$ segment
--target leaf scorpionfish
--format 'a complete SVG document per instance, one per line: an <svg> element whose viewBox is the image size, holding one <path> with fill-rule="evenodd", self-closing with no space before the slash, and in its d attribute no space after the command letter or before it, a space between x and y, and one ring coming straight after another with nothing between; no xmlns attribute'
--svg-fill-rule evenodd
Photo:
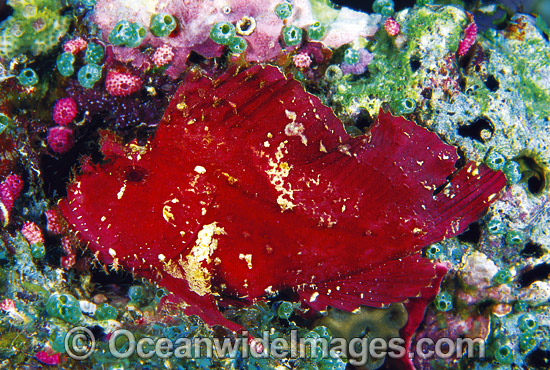
<svg viewBox="0 0 550 370"><path fill-rule="evenodd" d="M502 174L471 162L459 169L455 167L458 156L455 148L442 142L438 136L408 120L382 111L367 134L350 138L338 117L315 96L304 91L299 82L286 76L276 67L258 65L244 70L231 70L214 79L195 71L190 71L172 100L154 137L146 147L103 145L105 163L89 167L68 186L68 197L60 202L60 209L72 227L103 263L116 264L158 283L186 302L185 313L199 315L205 322L239 330L240 326L222 317L217 304L227 298L251 303L281 290L291 290L309 307L321 311L330 306L351 312L361 305L377 307L437 292L441 278L437 265L420 255L421 247L460 234L473 222L479 219L507 182Z"/></svg>

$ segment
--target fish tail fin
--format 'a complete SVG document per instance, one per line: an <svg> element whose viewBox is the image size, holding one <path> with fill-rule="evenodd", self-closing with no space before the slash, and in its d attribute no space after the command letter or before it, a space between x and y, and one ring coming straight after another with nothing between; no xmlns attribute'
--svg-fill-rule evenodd
<svg viewBox="0 0 550 370"><path fill-rule="evenodd" d="M299 291L300 299L308 306L318 311L325 310L328 305L351 313L361 305L373 307L381 307L392 302L403 302L409 298L432 297L438 292L441 279L447 270L442 264L435 264L430 260L423 258L417 253L400 259L391 260L379 265L369 267L342 279L323 282L308 286Z"/></svg>
<svg viewBox="0 0 550 370"><path fill-rule="evenodd" d="M500 191L506 184L506 178L502 172L494 172L484 165L478 166L473 162L469 162L465 167L457 171L449 183L439 192L434 195L433 210L431 214L431 229L424 241L425 245L457 235L467 229L468 225L482 217L488 207L495 199Z"/></svg>

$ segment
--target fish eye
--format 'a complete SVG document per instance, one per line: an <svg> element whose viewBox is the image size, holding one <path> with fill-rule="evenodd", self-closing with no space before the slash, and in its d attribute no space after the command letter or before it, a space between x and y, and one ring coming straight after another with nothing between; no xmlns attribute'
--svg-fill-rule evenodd
<svg viewBox="0 0 550 370"><path fill-rule="evenodd" d="M128 166L125 171L125 178L127 181L134 182L142 182L147 178L149 174L148 170L142 167L136 166Z"/></svg>

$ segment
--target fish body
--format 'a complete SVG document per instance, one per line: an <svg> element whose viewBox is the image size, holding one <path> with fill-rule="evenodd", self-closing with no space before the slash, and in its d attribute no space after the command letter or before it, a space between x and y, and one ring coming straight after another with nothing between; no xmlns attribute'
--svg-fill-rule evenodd
<svg viewBox="0 0 550 370"><path fill-rule="evenodd" d="M420 249L429 244L459 234L480 217L506 183L504 175L472 162L457 170L454 165L459 159L455 148L442 142L437 135L407 120L382 111L368 133L358 137L350 137L332 111L312 95L306 93L298 82L285 76L274 66L255 66L242 71L233 69L214 79L190 71L171 102L153 139L146 147L117 146L106 140L103 147L107 162L89 169L69 185L67 198L60 202L61 211L73 228L103 262L123 267L157 282L188 303L187 313L200 315L209 324L220 324L235 330L239 327L223 318L215 303L225 298L233 298L251 302L281 290L292 289L307 304L318 311L330 306L350 311L361 305L380 306L437 291L442 272L434 263L419 256Z"/></svg>

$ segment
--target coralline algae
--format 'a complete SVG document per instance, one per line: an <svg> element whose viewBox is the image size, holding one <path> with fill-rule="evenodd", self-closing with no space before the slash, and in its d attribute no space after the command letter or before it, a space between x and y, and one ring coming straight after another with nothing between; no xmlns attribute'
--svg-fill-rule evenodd
<svg viewBox="0 0 550 370"><path fill-rule="evenodd" d="M390 0L377 0L366 13L338 7L322 0L260 1L83 0L79 1L11 0L6 3L13 10L0 22L0 214L3 227L0 233L0 367L10 369L33 367L111 369L131 368L240 369L346 369L359 357L348 351L335 358L310 357L247 358L245 353L259 349L256 338L284 339L291 343L314 338L403 338L409 352L423 339L482 338L485 342L485 357L389 359L369 359L364 368L450 369L546 369L550 360L550 210L549 203L550 29L539 16L518 13L513 3L469 8L423 0L404 10ZM305 102L313 93L319 101L307 124L336 115L349 135L338 149L342 156L356 153L344 143L376 140L381 110L398 117L403 126L412 122L437 134L454 153L448 159L448 174L472 161L470 177L484 174L484 165L498 172L504 189L492 202L486 214L468 219L469 225L451 225L445 234L418 244L406 237L400 246L424 247L408 266L425 266L440 272L420 298L404 299L419 292L392 266L373 272L373 278L385 280L363 292L364 284L327 286L326 296L300 286L303 302L296 301L291 288L279 292L272 286L262 293L268 300L230 300L221 283L214 292L227 327L247 329L249 337L206 325L199 316L185 315L198 306L177 301L155 274L134 270L121 255L151 263L143 251L123 251L118 240L105 249L85 243L100 235L71 216L66 224L56 204L70 191L71 198L85 195L72 181L129 160L116 195L129 196L131 186L146 185L155 178L131 161L156 156L165 176L177 176L175 165L191 160L194 155L166 157L152 152L184 153L194 137L204 140L196 149L203 161L216 154L218 161L223 146L202 150L217 143L214 130L193 133L202 117L195 112L171 132L164 125L179 114L189 114L191 107L175 100L167 116L161 120L182 81L197 103L206 102L211 121L222 122L252 107L258 98L251 89L255 74L230 89L245 102L232 106L225 95L213 96L203 82L209 80L219 89L251 68L278 69L273 75L299 87L299 93L289 97L283 88L269 92L279 96L293 120L291 105ZM120 328L131 330L137 338L240 338L244 344L227 357L210 357L192 353L183 358L113 358L107 340ZM65 349L65 336L75 325L91 329L97 339L95 352L85 360L74 360ZM342 309L350 311L385 284L401 284L403 297L385 308L364 307L349 313L330 306L339 295ZM231 157L242 159L219 173L230 187L238 188L256 163L241 153ZM367 235L392 215L401 214L411 190L394 199L379 199L369 194L378 203L399 203L368 221ZM298 188L283 181L277 218L297 211ZM391 149L391 156L408 147L396 163L414 159L418 153L437 154L411 138ZM247 137L264 127L251 127L248 133L227 131L228 153L247 146ZM242 252L224 278L258 264L257 255ZM283 131L301 147L314 145L298 123ZM429 200L452 196L444 178L435 186L425 188ZM333 258L358 264L360 251L370 249L357 244L349 255L340 247ZM347 164L330 177L351 183L362 176ZM292 241L315 234L296 222ZM106 182L94 187L99 205L107 193ZM326 252L317 249L315 256L301 257L304 267ZM400 222L393 232L383 232L382 240L397 239ZM350 199L361 194L363 188L346 186ZM240 281L237 289L252 289L262 284ZM161 222L178 215L163 206ZM460 209L466 213L478 203L467 200ZM278 168L280 174L290 174L300 166ZM339 278L351 274L348 268L334 272ZM420 210L402 224L419 221ZM268 136L257 151L270 149ZM199 176L206 167L195 166L191 171ZM114 218L102 232L119 226ZM403 185L404 179L391 175L396 185ZM282 275L263 275L264 283ZM259 115L269 120L277 109ZM332 148L323 140L318 152ZM201 213L204 205L195 205L190 211ZM308 209L319 209L324 203L319 200ZM339 207L339 216L354 209ZM259 188L254 199L267 197ZM352 227L343 239L360 231ZM218 23L227 35L214 32ZM381 158L371 165L371 170L384 162ZM181 288L176 284L167 284L173 292ZM389 165L377 171L390 173ZM169 261L169 251L159 252ZM297 253L308 253L303 244ZM83 230L74 234L74 224ZM280 266L291 266L289 258Z"/></svg>

